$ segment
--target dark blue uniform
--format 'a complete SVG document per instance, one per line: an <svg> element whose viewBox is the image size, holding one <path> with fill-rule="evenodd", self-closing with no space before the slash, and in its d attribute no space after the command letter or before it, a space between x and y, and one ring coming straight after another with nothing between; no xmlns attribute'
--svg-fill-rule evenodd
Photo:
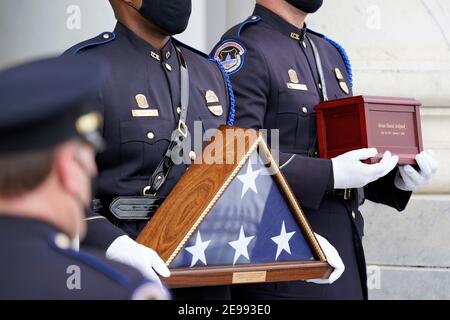
<svg viewBox="0 0 450 320"><path fill-rule="evenodd" d="M78 54L106 62L111 70L109 79L101 91L100 97L104 122L103 135L107 144L107 150L98 157L99 176L97 180L97 197L102 200L103 215L110 217L108 212L109 202L116 196L140 196L168 147L172 132L176 129L179 118L180 96L180 67L176 49L180 49L188 67L190 80L189 87L189 105L187 123L190 133L194 136L194 121L202 121L201 131L216 128L232 119L233 115L229 113L230 98L225 76L217 62L208 60L208 56L193 49L171 38L162 50L156 49L118 22L113 33L104 33L95 38L79 44L68 50L65 54ZM174 167L165 183L157 195L166 197L188 167L183 164ZM132 237L136 237L145 223L116 222L120 227ZM110 233L105 245L112 242L117 235ZM195 150L192 140L192 149L199 157L201 150ZM105 232L96 232L98 236L105 237ZM89 224L99 223L94 220ZM105 241L99 238L97 242Z"/></svg>
<svg viewBox="0 0 450 320"><path fill-rule="evenodd" d="M362 242L363 230L363 219L358 209L364 191L352 190L350 199L345 199L341 190L334 190L333 171L331 160L317 159L316 144L317 131L314 107L323 100L319 74L312 45L316 46L320 56L329 100L352 96L352 77L350 63L343 49L338 44L322 35L305 28L298 29L264 7L257 5L254 14L249 19L227 31L211 55L223 62L225 69L229 72L236 99L236 126L260 129L280 129L280 164L284 173L315 232L325 237L336 247L344 262L346 269L341 278L332 285L320 285L297 282L254 285L235 287L235 295L242 298L345 299L358 299L367 298L366 271ZM365 198L389 205L399 210L404 210L411 193L398 190L393 186L395 171L366 187Z"/></svg>
<svg viewBox="0 0 450 320"><path fill-rule="evenodd" d="M106 62L111 71L109 79L101 91L100 102L105 122L103 134L107 144L107 151L98 156L97 162L99 170L96 196L101 203L100 215L91 214L86 244L100 246L106 249L121 232L117 229L113 230L102 217L107 217L134 239L147 222L119 221L110 216L109 207L112 198L119 196L140 196L167 149L173 132L178 124L180 109L180 61L176 50L180 50L189 71L189 105L186 123L192 136L202 134L207 130L217 128L224 123L232 124L234 116L232 91L227 84L228 78L221 65L204 54L195 50L172 38L161 50L156 49L118 22L114 32L104 33L95 38L79 44L68 50L65 54L77 54ZM187 165L181 164L173 167L163 187L158 191L157 196L167 196L171 190L187 169ZM198 157L201 153L201 148L194 148L194 142L192 138L191 149ZM201 124L194 128L194 121L201 121Z"/></svg>
<svg viewBox="0 0 450 320"><path fill-rule="evenodd" d="M0 220L0 299L32 299L47 300L60 299L64 300L71 299L84 300L105 299L124 300L136 298L135 294L147 287L146 291L153 291L147 286L152 285L155 293L161 292L159 286L144 279L138 271L127 266L105 259L104 253L86 252L77 252L70 248L69 238L52 226L37 220L8 217L2 213ZM149 295L150 299L157 296ZM79 274L79 280L75 279Z"/></svg>
<svg viewBox="0 0 450 320"><path fill-rule="evenodd" d="M41 181L32 182L24 176L4 178L5 171L2 175L2 187L0 198L3 208L11 207L11 203L22 203L36 206L32 208L18 208L16 212L0 212L0 299L150 299L167 299L169 293L158 284L145 279L140 272L128 266L104 259L106 254L74 250L70 239L63 231L57 229L57 220L62 225L79 217L72 210L68 212L58 212L61 216L61 220L48 218L49 212L37 212L42 206L27 202L27 197L39 198L42 203L49 204L43 211L60 206L66 200L49 198L39 187L48 184L50 173L40 179ZM0 141L0 160L14 159L20 162L38 152L50 152L73 140L92 146L93 150L101 150L103 142L98 130L101 125L101 117L95 110L96 95L105 76L105 67L97 62L72 57L41 60L0 72L0 130L2 137ZM20 191L15 190L11 183L4 183L13 179L23 185ZM43 174L35 168L27 173L38 177ZM53 173L55 164L50 163L49 171ZM34 218L28 218L30 209ZM4 166L1 170L10 170Z"/></svg>

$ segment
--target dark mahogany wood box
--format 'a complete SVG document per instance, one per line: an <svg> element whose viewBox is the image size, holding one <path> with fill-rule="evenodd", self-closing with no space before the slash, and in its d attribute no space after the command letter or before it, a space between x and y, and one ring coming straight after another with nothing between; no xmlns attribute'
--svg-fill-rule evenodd
<svg viewBox="0 0 450 320"><path fill-rule="evenodd" d="M385 151L388 150L400 157L399 164L416 164L415 156L423 150L420 116L420 109L421 103L413 99L364 96L359 96L324 102L315 107L316 113L319 148L320 157L330 159L346 152L357 149L376 147L379 155L368 160L367 163L375 163L379 161Z"/></svg>

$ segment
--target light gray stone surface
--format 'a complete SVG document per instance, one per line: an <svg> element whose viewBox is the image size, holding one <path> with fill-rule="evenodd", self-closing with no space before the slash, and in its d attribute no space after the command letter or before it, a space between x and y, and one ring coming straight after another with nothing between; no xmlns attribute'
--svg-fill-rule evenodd
<svg viewBox="0 0 450 320"><path fill-rule="evenodd" d="M419 268L397 267L379 267L378 274L373 273L372 276L373 289L369 290L369 299L374 300L379 300L416 299L420 300L441 299L450 300L450 270L437 268Z"/></svg>
<svg viewBox="0 0 450 320"><path fill-rule="evenodd" d="M367 202L362 208L363 215L365 219L365 233L364 242L366 253L366 259L368 264L437 267L450 267L450 196L417 196L412 199L404 212L399 213L395 210L388 207Z"/></svg>

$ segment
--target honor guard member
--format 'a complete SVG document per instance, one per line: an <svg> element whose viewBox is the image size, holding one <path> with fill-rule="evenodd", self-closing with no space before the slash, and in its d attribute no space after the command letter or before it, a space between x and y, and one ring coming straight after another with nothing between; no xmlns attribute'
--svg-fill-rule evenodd
<svg viewBox="0 0 450 320"><path fill-rule="evenodd" d="M99 169L95 204L98 215L89 222L89 226L100 230L87 242L92 245L101 244L107 251L107 256L134 265L144 271L156 265L160 274L168 276L168 269L158 264L160 260L154 251L148 256L129 249L135 247L135 242L130 239L136 237L145 225L147 221L184 173L191 162L201 155L201 150L194 150L193 134L196 130L195 139L199 139L205 130L218 128L222 124L233 124L233 94L227 84L228 78L220 63L176 40L171 36L182 32L186 29L191 13L191 0L110 0L118 22L114 31L103 33L97 37L79 44L70 49L65 53L90 57L108 64L111 71L109 79L100 92L99 98L105 122L103 136L107 143L107 150L96 158ZM183 147L182 163L175 163L170 155L181 143ZM207 298L218 298L216 289L204 294ZM203 298L203 292L197 296L189 290L189 298ZM122 230L115 229L103 219L104 216ZM195 121L200 121L198 125L194 128ZM150 261L146 264L140 261Z"/></svg>
<svg viewBox="0 0 450 320"><path fill-rule="evenodd" d="M387 151L379 164L365 165L360 161L376 155L376 149L363 149L350 152L331 160L317 158L317 134L314 107L322 101L352 96L352 75L350 62L343 48L332 40L307 28L304 22L306 16L322 7L322 0L258 0L253 15L227 32L212 52L212 56L223 63L230 76L236 98L236 126L258 129L279 129L280 161L281 168L294 191L314 230L329 240L337 249L345 264L345 272L335 284L321 286L313 283L297 282L253 285L237 287L233 294L241 298L266 299L286 298L299 299L367 299L366 268L362 244L363 228L363 219L358 209L363 197L401 210L405 209L412 191L430 182L436 170L436 163L430 153L424 152L417 156L419 171L408 165L395 170L399 158Z"/></svg>
<svg viewBox="0 0 450 320"><path fill-rule="evenodd" d="M0 299L167 299L169 293L158 284L145 279L139 271L126 265L104 259L104 253L78 251L72 239L85 236L86 223L82 220L86 209L91 203L91 179L96 173L94 149L102 149L103 141L98 129L102 121L100 114L96 110L96 93L105 76L104 68L95 63L72 57L42 60L0 72L0 262Z"/></svg>

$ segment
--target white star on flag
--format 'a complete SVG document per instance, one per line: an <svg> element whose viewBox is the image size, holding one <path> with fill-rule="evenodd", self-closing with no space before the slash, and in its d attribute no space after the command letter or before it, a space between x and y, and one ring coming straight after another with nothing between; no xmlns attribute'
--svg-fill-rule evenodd
<svg viewBox="0 0 450 320"><path fill-rule="evenodd" d="M207 263L205 255L205 251L206 249L209 245L211 241L212 240L204 241L203 243L201 236L200 231L198 231L197 234L195 245L190 247L186 247L187 251L192 254L192 258L191 267L192 267L200 260L205 265L207 265Z"/></svg>
<svg viewBox="0 0 450 320"><path fill-rule="evenodd" d="M241 195L241 200L250 188L251 189L257 194L259 194L258 193L255 181L261 171L261 169L254 171L253 172L252 167L250 161L248 163L247 170L245 174L242 174L237 177L243 184L242 194Z"/></svg>
<svg viewBox="0 0 450 320"><path fill-rule="evenodd" d="M291 249L290 251L289 241L292 237L294 235L295 231L287 233L286 232L285 225L285 221L283 221L281 231L279 236L272 237L271 240L275 242L277 245L277 250L276 257L276 261L283 250L287 252L287 253L291 255Z"/></svg>
<svg viewBox="0 0 450 320"><path fill-rule="evenodd" d="M240 232L239 239L234 241L229 242L229 245L233 247L235 250L235 252L233 264L235 264L241 255L242 256L243 256L249 260L248 247L249 244L254 237L255 236L246 237L245 234L243 226L241 226Z"/></svg>

